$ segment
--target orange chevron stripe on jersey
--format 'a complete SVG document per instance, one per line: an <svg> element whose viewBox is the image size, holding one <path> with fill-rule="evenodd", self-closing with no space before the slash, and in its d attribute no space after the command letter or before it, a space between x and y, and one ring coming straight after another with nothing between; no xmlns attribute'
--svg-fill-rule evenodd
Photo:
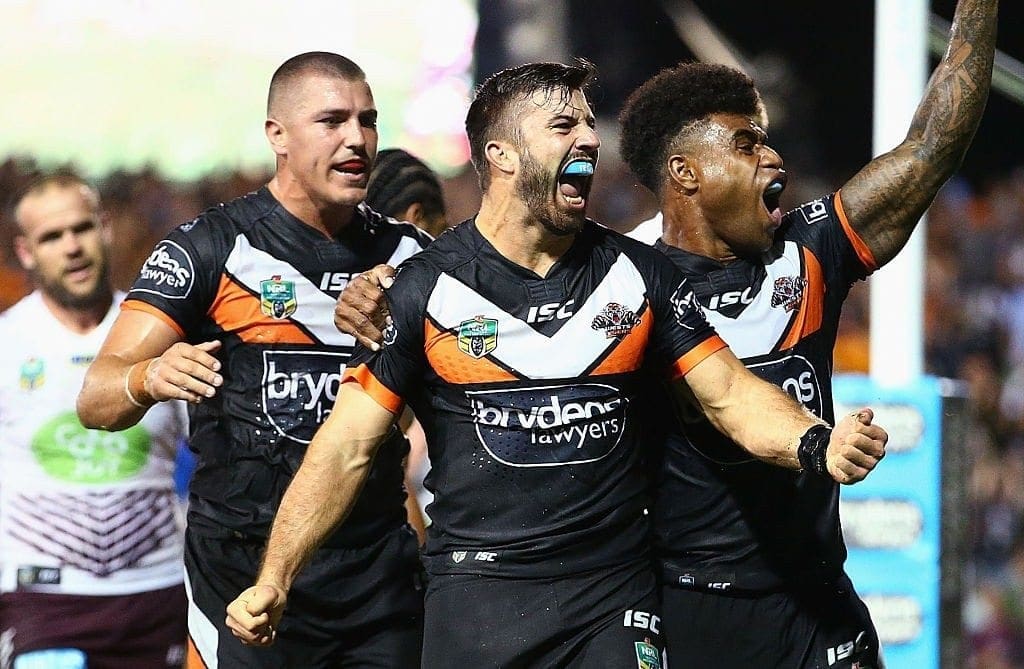
<svg viewBox="0 0 1024 669"><path fill-rule="evenodd" d="M593 376L605 374L616 374L628 372L639 369L643 361L645 351L651 337L651 332L653 324L652 312L645 299L645 307L642 314L640 323L632 328L627 336L613 348L600 364L589 374Z"/></svg>
<svg viewBox="0 0 1024 669"><path fill-rule="evenodd" d="M792 321L786 334L779 346L779 350L785 350L794 346L802 339L812 334L821 328L823 317L824 299L826 287L823 270L816 256L807 247L801 247L805 272L806 283L801 303L798 312Z"/></svg>
<svg viewBox="0 0 1024 669"><path fill-rule="evenodd" d="M728 346L725 341L716 335L704 341L681 357L674 362L669 371L669 376L672 381L685 375L698 364L716 352Z"/></svg>
<svg viewBox="0 0 1024 669"><path fill-rule="evenodd" d="M268 344L272 343L311 344L318 343L289 319L275 319L266 315L261 311L259 298L226 276L222 275L217 293L208 312L211 319L223 329L236 335L243 341L249 343Z"/></svg>
<svg viewBox="0 0 1024 669"><path fill-rule="evenodd" d="M459 384L489 383L519 380L516 376L486 358L474 358L461 351L458 346L457 339L451 332L439 330L429 319L425 324L425 351L428 362L437 374L448 383Z"/></svg>
<svg viewBox="0 0 1024 669"><path fill-rule="evenodd" d="M834 197L834 205L843 229L861 261L868 270L872 272L878 268L877 263L871 250L851 226L845 213L842 203L841 197L838 191Z"/></svg>
<svg viewBox="0 0 1024 669"><path fill-rule="evenodd" d="M185 333L182 327L177 323L168 315L159 309L145 302L132 298L128 298L123 301L121 305L121 309L140 311L154 316L168 325L183 339L185 339Z"/></svg>
<svg viewBox="0 0 1024 669"><path fill-rule="evenodd" d="M369 396L379 405L396 415L401 413L404 403L403 399L388 388L376 378L366 364L363 363L354 368L346 368L342 378L342 383L349 382L357 382Z"/></svg>
<svg viewBox="0 0 1024 669"><path fill-rule="evenodd" d="M207 665L200 655L190 635L187 639L186 669L209 669Z"/></svg>

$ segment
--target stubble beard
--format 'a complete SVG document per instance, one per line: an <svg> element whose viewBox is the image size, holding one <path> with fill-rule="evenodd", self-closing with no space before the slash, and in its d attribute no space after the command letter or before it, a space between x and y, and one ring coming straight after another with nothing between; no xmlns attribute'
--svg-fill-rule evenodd
<svg viewBox="0 0 1024 669"><path fill-rule="evenodd" d="M112 292L109 281L109 271L107 263L104 261L95 283L89 291L84 293L77 293L69 290L60 278L52 279L45 278L37 271L33 272L33 278L42 291L62 307L72 310L90 310L109 305L112 299Z"/></svg>
<svg viewBox="0 0 1024 669"><path fill-rule="evenodd" d="M517 195L525 202L528 208L538 222L554 235L563 236L575 234L582 229L585 218L584 212L565 212L558 209L552 198L557 189L557 178L550 174L536 161L526 154L521 163L522 172L516 186Z"/></svg>

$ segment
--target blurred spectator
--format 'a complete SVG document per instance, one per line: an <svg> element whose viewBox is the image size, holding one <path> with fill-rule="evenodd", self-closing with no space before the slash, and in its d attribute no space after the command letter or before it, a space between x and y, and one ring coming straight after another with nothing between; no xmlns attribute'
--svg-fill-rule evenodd
<svg viewBox="0 0 1024 669"><path fill-rule="evenodd" d="M109 281L109 232L96 191L72 174L56 174L31 182L15 204L9 236L21 264L31 276L36 290L0 315L0 445L3 461L0 471L0 667L120 667L163 669L183 664L186 638L186 602L181 565L183 539L179 503L173 479L176 450L186 430L183 404L168 402L132 429L115 435L84 428L75 414L75 400L86 371L117 314L123 293L113 291Z"/></svg>

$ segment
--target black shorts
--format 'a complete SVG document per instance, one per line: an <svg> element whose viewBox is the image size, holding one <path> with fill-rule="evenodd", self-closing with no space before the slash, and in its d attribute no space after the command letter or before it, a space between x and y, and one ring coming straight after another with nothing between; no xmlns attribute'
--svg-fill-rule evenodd
<svg viewBox="0 0 1024 669"><path fill-rule="evenodd" d="M331 548L318 550L312 561L303 568L289 593L287 606L278 628L276 642L270 647L247 647L231 634L225 624L227 604L253 584L265 542L213 538L186 531L185 563L189 601L189 669L239 669L332 669L336 667L418 667L422 642L423 598L422 580L416 536L408 526L397 529L373 545L357 548Z"/></svg>
<svg viewBox="0 0 1024 669"><path fill-rule="evenodd" d="M423 669L446 669L454 667L518 668L641 669L660 669L663 649L655 580L646 563L556 579L517 579L465 574L431 576L427 590L423 658Z"/></svg>
<svg viewBox="0 0 1024 669"><path fill-rule="evenodd" d="M93 669L165 669L181 667L185 653L186 629L186 602L184 588L179 585L159 590L126 595L92 596L23 592L11 592L0 595L0 667L10 667L18 660L19 666Z"/></svg>
<svg viewBox="0 0 1024 669"><path fill-rule="evenodd" d="M661 588L668 661L670 667L713 667L717 669L747 669L754 667L794 669L878 669L882 667L877 634L866 607L857 595L848 578L844 576L836 583L803 590L759 594L718 593L667 586Z"/></svg>

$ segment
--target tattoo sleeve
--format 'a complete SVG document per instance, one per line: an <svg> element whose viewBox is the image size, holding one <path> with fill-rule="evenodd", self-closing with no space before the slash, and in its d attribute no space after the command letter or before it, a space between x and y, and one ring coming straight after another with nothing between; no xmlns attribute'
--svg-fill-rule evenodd
<svg viewBox="0 0 1024 669"><path fill-rule="evenodd" d="M954 17L947 50L931 77L904 141L893 150L876 158L858 172L841 190L842 201L850 223L872 251L879 266L890 261L906 243L915 225L932 201L939 189L959 168L980 122L986 103L991 83L996 35L998 0L959 0Z"/></svg>

